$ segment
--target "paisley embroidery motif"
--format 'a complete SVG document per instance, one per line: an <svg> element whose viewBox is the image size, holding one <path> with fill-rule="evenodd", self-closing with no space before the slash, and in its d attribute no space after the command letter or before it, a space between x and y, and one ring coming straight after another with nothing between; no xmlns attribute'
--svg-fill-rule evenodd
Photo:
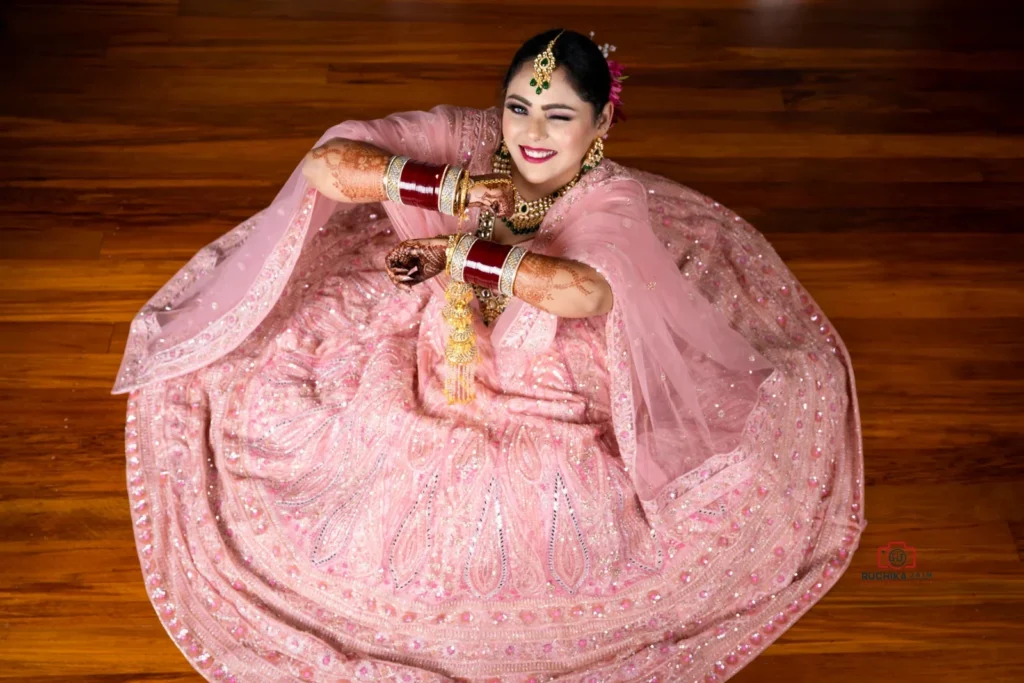
<svg viewBox="0 0 1024 683"><path fill-rule="evenodd" d="M590 554L582 531L561 473L556 471L554 481L552 500L552 519L549 536L548 563L553 577L569 594L575 594L588 577L590 570Z"/></svg>

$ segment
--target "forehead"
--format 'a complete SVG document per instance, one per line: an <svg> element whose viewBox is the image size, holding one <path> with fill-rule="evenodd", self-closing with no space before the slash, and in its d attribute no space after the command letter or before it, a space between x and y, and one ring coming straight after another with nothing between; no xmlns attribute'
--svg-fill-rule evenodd
<svg viewBox="0 0 1024 683"><path fill-rule="evenodd" d="M558 67L552 72L550 87L537 96L535 86L530 86L530 80L534 78L533 62L531 60L524 63L509 83L507 94L515 94L523 96L533 102L550 102L555 100L557 95L557 101L569 104L577 104L583 102L570 83L564 68Z"/></svg>

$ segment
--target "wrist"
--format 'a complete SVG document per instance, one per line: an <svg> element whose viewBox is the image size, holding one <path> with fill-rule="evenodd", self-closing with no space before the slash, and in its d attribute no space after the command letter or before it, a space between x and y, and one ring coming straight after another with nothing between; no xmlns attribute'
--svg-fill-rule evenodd
<svg viewBox="0 0 1024 683"><path fill-rule="evenodd" d="M453 279L494 290L505 296L513 296L515 279L522 260L528 251L519 246L505 245L481 239L473 235L467 235L454 243L449 268L449 273Z"/></svg>
<svg viewBox="0 0 1024 683"><path fill-rule="evenodd" d="M460 207L460 194L467 185L468 176L462 167L449 164L439 165L416 161L401 155L395 155L390 158L382 179L383 191L388 200L405 205L412 206L438 211L446 215L455 216L460 208L464 208L464 198Z"/></svg>

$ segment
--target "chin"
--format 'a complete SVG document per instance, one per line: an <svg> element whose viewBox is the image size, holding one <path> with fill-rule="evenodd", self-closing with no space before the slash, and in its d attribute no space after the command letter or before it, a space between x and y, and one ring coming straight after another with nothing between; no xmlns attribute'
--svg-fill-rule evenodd
<svg viewBox="0 0 1024 683"><path fill-rule="evenodd" d="M521 177L534 185L541 185L564 173L565 169L559 168L549 168L547 164L538 165L525 162L517 162L516 165Z"/></svg>
<svg viewBox="0 0 1024 683"><path fill-rule="evenodd" d="M540 184L554 176L552 173L528 163L523 162L516 165L521 177L533 184Z"/></svg>

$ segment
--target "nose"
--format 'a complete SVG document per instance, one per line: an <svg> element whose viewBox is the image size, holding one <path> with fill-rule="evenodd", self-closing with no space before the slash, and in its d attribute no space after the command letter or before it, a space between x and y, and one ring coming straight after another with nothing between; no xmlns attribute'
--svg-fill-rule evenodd
<svg viewBox="0 0 1024 683"><path fill-rule="evenodd" d="M529 126L529 138L535 142L542 140L546 138L546 124L543 119L534 119Z"/></svg>

